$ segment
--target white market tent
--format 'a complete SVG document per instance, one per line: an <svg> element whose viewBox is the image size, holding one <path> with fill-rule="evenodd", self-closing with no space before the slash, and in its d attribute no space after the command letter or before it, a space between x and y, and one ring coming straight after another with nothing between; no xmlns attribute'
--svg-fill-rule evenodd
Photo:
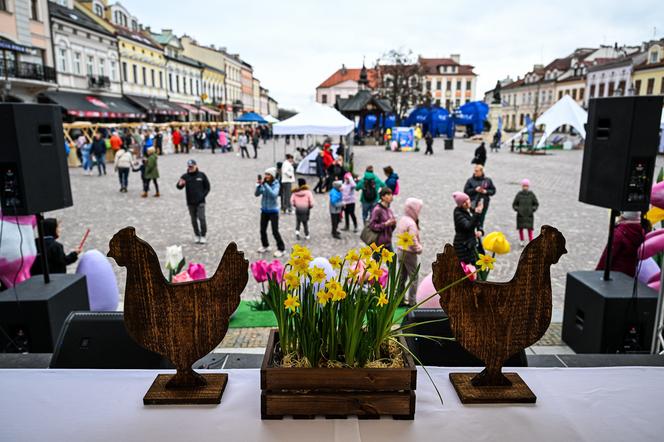
<svg viewBox="0 0 664 442"><path fill-rule="evenodd" d="M281 120L279 120L271 115L267 114L267 115L262 116L262 118L271 124L277 123Z"/></svg>
<svg viewBox="0 0 664 442"><path fill-rule="evenodd" d="M537 145L538 148L544 146L547 139L553 132L563 125L567 125L573 127L585 140L586 134L584 126L587 121L587 112L580 106L568 95L564 95L561 99L539 117L535 122L535 126L545 125L544 132Z"/></svg>
<svg viewBox="0 0 664 442"><path fill-rule="evenodd" d="M273 125L273 134L278 135L339 135L343 136L349 134L354 128L354 123L333 108L316 103L313 103L301 112L292 117Z"/></svg>

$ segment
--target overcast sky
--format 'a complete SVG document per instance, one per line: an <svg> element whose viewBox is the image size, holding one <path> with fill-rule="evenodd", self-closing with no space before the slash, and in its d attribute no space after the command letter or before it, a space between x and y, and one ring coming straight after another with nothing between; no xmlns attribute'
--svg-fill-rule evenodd
<svg viewBox="0 0 664 442"><path fill-rule="evenodd" d="M537 63L545 63L568 54L577 47L595 47L601 44L636 44L654 37L664 38L664 8L661 0L634 0L629 2L609 0L504 1L392 0L371 1L351 0L283 0L215 1L207 0L121 0L122 4L144 24L154 29L171 28L179 35L187 33L203 44L226 46L230 52L237 53L254 68L254 74L282 107L295 109L313 100L316 87L344 63L349 67L361 67L364 55L369 66L385 51L395 48L412 49L414 53L429 57L445 57L452 53L460 53L462 63L474 65L478 76L478 99L501 78L522 75Z"/></svg>

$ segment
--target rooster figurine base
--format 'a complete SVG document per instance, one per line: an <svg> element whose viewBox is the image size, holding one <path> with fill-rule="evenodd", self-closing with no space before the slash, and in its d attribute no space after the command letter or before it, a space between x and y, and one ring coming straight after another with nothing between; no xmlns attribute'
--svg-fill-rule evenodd
<svg viewBox="0 0 664 442"><path fill-rule="evenodd" d="M503 364L509 357L534 344L543 336L550 324L552 309L552 298L550 266L557 263L561 256L566 253L564 236L556 229L549 226L543 226L540 235L525 247L520 257L514 278L507 282L485 282L466 279L440 294L440 304L449 317L451 329L457 341L472 354L485 363L486 367L481 373L451 373L450 378L462 403L535 403L536 397L517 373L502 373ZM453 246L448 244L432 265L434 286L438 291L465 276Z"/></svg>
<svg viewBox="0 0 664 442"><path fill-rule="evenodd" d="M118 265L128 268L124 302L124 322L129 335L142 347L168 358L177 369L176 375L159 375L143 399L145 405L180 404L219 404L228 379L227 374L212 374L200 375L191 368L194 362L206 355L220 343L228 330L229 318L239 305L241 293L248 282L248 262L233 242L229 244L214 275L210 279L171 284L164 278L157 255L149 244L137 237L133 227L127 227L116 233L111 240L108 256L114 258Z"/></svg>

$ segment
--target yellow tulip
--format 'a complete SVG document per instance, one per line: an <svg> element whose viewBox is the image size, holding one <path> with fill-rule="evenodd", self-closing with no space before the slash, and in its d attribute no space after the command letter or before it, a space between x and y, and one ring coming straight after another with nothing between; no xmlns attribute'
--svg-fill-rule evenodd
<svg viewBox="0 0 664 442"><path fill-rule="evenodd" d="M511 247L505 236L502 232L495 231L490 233L483 238L482 244L485 250L498 254L505 254L510 252Z"/></svg>

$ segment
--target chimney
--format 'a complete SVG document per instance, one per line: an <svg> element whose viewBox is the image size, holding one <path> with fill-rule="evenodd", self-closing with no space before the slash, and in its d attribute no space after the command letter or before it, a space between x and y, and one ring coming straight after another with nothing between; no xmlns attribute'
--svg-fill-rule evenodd
<svg viewBox="0 0 664 442"><path fill-rule="evenodd" d="M346 75L347 71L346 66L345 68L345 64L342 64L341 73L342 75Z"/></svg>
<svg viewBox="0 0 664 442"><path fill-rule="evenodd" d="M450 57L455 63L460 64L460 54L451 54Z"/></svg>
<svg viewBox="0 0 664 442"><path fill-rule="evenodd" d="M544 68L543 64L534 64L533 67L534 72L536 70L542 69Z"/></svg>

